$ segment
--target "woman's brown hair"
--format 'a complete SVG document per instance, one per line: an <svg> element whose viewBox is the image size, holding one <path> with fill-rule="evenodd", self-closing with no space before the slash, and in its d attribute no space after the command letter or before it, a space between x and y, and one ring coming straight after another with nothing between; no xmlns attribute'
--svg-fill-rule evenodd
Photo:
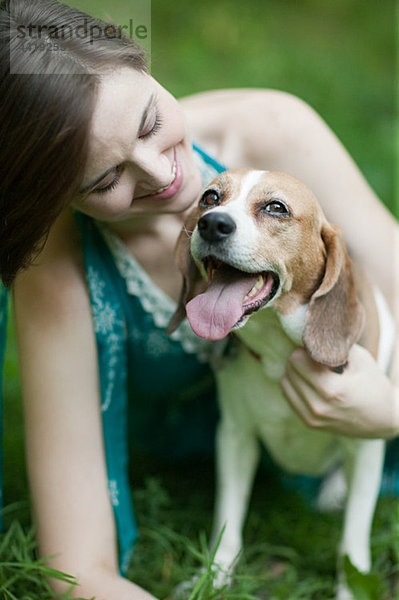
<svg viewBox="0 0 399 600"><path fill-rule="evenodd" d="M143 50L114 26L53 0L5 0L0 5L0 268L0 276L5 286L10 286L19 270L29 265L33 257L40 249L52 224L60 213L75 197L81 184L87 156L89 126L101 69L118 65L130 65L137 70L146 71L146 64Z"/></svg>

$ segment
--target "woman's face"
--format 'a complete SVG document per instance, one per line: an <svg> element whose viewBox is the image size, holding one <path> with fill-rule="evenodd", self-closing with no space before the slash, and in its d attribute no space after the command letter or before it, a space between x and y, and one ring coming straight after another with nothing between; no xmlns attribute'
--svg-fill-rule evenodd
<svg viewBox="0 0 399 600"><path fill-rule="evenodd" d="M149 215L157 213L175 213L183 211L189 207L199 194L201 186L200 176L194 161L191 144L180 107L176 100L150 76L127 67L123 67L103 76L99 88L90 130L88 162L81 188L82 192L72 205L80 211L102 221L113 222L125 221L136 215Z"/></svg>

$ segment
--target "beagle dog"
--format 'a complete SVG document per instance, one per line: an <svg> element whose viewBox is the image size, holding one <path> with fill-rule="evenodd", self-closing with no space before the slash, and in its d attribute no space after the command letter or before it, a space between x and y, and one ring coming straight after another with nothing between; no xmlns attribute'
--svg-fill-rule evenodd
<svg viewBox="0 0 399 600"><path fill-rule="evenodd" d="M242 529L259 455L259 442L263 443L277 463L291 473L321 476L332 473L341 463L347 476L347 494L339 557L346 555L359 570L366 572L370 569L369 537L383 466L385 443L381 440L355 440L307 428L287 402L279 384L291 354L296 347L303 346L313 360L339 373L345 368L351 346L356 342L365 346L384 370L388 370L394 339L393 321L382 295L370 286L349 258L340 230L327 221L314 195L304 184L288 174L247 169L222 172L205 190L198 204L189 215L177 243L176 258L184 277L180 303L168 327L171 333L186 315L197 336L213 340L224 339L232 330L239 341L231 354L215 369L221 413L217 436L217 490L212 540L214 544L225 527L214 561L228 578L242 546ZM352 598L339 560L337 596L340 600Z"/></svg>

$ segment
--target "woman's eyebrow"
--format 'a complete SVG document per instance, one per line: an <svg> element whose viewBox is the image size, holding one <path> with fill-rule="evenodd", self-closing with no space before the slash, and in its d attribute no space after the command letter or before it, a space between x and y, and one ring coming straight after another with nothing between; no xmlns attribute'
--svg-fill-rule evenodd
<svg viewBox="0 0 399 600"><path fill-rule="evenodd" d="M119 165L114 165L108 169L94 180L88 184L83 188L79 192L79 194L85 194L99 183L111 172ZM152 106L155 99L155 94L152 94L143 112L137 132L137 137L139 137L140 133L143 128L148 116L148 114Z"/></svg>

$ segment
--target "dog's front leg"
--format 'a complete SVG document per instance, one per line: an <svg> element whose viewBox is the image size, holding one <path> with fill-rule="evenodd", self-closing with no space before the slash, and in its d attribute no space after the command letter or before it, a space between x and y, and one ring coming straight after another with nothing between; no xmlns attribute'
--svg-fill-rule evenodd
<svg viewBox="0 0 399 600"><path fill-rule="evenodd" d="M245 428L227 416L223 416L217 432L216 447L216 495L214 521L211 542L213 548L219 542L215 557L215 563L221 568L222 572L216 579L216 585L224 584L242 547L242 529L247 509L254 476L259 458L259 445L256 437L253 432ZM219 539L223 530L221 541Z"/></svg>
<svg viewBox="0 0 399 600"><path fill-rule="evenodd" d="M355 452L351 451L354 441L344 440L349 491L345 510L343 532L340 550L337 599L342 600L352 599L352 596L348 590L342 570L342 557L348 555L353 565L363 572L368 572L371 566L370 549L370 535L374 512L380 486L385 450L385 444L383 440L359 441Z"/></svg>

